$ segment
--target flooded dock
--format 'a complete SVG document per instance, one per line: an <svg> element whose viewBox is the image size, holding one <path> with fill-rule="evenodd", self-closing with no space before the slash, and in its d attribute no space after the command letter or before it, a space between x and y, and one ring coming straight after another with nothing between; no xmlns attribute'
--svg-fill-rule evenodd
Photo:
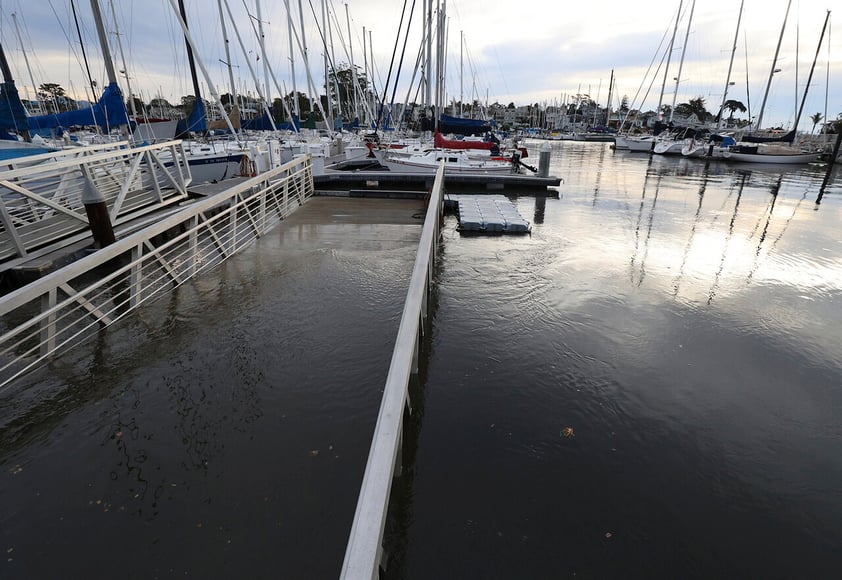
<svg viewBox="0 0 842 580"><path fill-rule="evenodd" d="M825 185L822 167L783 169L615 153L606 144L562 142L553 145L552 172L565 178L554 195L508 196L533 231L521 236L461 235L456 215L445 215L430 307L432 322L422 341L418 374L409 388L413 413L404 430L400 477L394 480L384 542L384 578L727 577L831 577L841 567L842 518L839 410L842 404L839 331L828 324L842 295L842 254L837 235L842 209L842 179L837 171ZM2 578L159 576L339 578L423 220L424 199L315 196L246 249L143 308L0 393L0 538L6 557L0 568Z"/></svg>

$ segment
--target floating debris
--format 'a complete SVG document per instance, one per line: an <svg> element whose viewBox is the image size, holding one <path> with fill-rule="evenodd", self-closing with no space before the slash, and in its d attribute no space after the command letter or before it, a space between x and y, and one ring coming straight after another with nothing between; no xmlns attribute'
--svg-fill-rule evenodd
<svg viewBox="0 0 842 580"><path fill-rule="evenodd" d="M574 436L574 431L572 427L566 427L561 430L561 435L566 438L573 438Z"/></svg>

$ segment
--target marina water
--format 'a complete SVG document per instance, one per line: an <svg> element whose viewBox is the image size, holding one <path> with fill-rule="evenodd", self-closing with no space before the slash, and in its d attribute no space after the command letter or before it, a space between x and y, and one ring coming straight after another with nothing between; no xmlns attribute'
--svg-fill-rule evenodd
<svg viewBox="0 0 842 580"><path fill-rule="evenodd" d="M838 174L822 189L823 167L777 168L613 152L605 143L555 142L550 172L564 178L558 197L520 196L513 201L533 226L530 236L462 236L447 216L432 302L432 327L424 339L420 375L411 390L413 408L386 532L386 578L834 578L842 565L842 347L838 322L842 293L842 178ZM0 577L229 577L336 578L340 568L417 242L418 228L390 226L391 249L365 243L313 243L305 227L291 232L284 225L248 250L33 375L0 396Z"/></svg>

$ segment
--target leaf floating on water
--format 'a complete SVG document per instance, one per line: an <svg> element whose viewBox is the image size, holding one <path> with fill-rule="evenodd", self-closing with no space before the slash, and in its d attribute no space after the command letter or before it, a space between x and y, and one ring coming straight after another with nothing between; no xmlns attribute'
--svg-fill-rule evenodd
<svg viewBox="0 0 842 580"><path fill-rule="evenodd" d="M607 539L611 539L612 537L612 533L610 532L606 532L605 534L605 538Z"/></svg>
<svg viewBox="0 0 842 580"><path fill-rule="evenodd" d="M574 431L572 427L566 427L561 430L561 435L566 438L573 438L574 436Z"/></svg>
<svg viewBox="0 0 842 580"><path fill-rule="evenodd" d="M319 455L320 451L318 450L312 450L311 449L310 454L312 457L316 457Z"/></svg>

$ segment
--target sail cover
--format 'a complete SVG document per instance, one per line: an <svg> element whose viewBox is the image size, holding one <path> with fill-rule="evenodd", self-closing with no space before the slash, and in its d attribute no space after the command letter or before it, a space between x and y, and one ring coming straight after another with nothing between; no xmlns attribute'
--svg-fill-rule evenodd
<svg viewBox="0 0 842 580"><path fill-rule="evenodd" d="M116 126L128 124L128 116L119 86L115 83L110 83L105 89L99 101L90 107L82 109L60 113L28 117L29 128L36 131L60 127L85 126L97 125L107 132Z"/></svg>
<svg viewBox="0 0 842 580"><path fill-rule="evenodd" d="M0 133L23 131L29 130L28 119L16 87L14 81L8 81L0 84Z"/></svg>

